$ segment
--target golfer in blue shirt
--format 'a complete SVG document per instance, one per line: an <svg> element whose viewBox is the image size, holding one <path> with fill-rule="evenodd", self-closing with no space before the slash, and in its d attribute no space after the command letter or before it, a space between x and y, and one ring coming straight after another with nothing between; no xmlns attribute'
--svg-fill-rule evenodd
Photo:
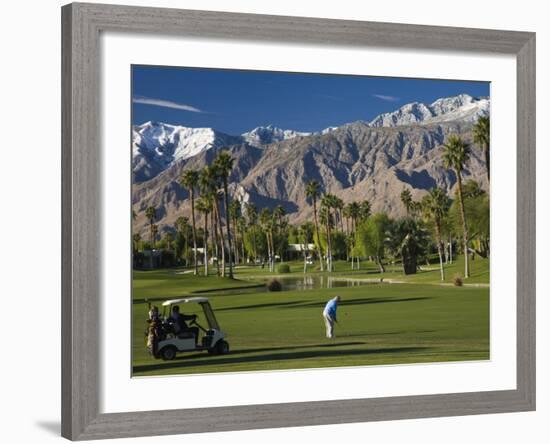
<svg viewBox="0 0 550 444"><path fill-rule="evenodd" d="M329 300L326 305L323 311L323 318L325 323L326 331L326 338L334 338L334 325L337 321L336 315L338 304L342 298L340 296L336 296Z"/></svg>

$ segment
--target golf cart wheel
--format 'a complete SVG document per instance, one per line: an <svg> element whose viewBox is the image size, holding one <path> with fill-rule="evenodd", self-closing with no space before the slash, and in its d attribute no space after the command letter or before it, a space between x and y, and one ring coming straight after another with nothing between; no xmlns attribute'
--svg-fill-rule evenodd
<svg viewBox="0 0 550 444"><path fill-rule="evenodd" d="M221 340L217 342L215 347L216 351L216 355L217 354L221 355L229 353L229 344L228 342L224 340Z"/></svg>
<svg viewBox="0 0 550 444"><path fill-rule="evenodd" d="M177 349L173 346L166 346L168 347L164 347L160 352L160 355L163 360L173 360L176 356Z"/></svg>

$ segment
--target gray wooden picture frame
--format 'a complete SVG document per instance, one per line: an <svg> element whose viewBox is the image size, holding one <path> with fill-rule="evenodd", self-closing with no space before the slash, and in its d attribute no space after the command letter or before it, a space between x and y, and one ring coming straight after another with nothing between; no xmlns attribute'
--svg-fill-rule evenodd
<svg viewBox="0 0 550 444"><path fill-rule="evenodd" d="M534 410L535 406L535 33L275 16L76 3L62 7L62 436L75 440L283 427ZM311 402L102 414L99 409L100 263L101 258L100 195L101 166L100 151L100 33L106 31L163 34L260 41L275 41L338 46L406 48L433 50L508 54L517 57L517 388L512 390Z"/></svg>

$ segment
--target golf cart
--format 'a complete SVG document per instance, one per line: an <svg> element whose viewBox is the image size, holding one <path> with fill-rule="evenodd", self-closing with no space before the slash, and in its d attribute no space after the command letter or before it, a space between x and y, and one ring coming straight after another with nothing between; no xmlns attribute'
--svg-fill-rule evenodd
<svg viewBox="0 0 550 444"><path fill-rule="evenodd" d="M148 347L154 357L166 360L173 360L178 352L186 352L207 351L211 354L227 354L229 350L229 344L225 339L225 335L220 328L208 299L204 297L194 297L168 300L162 303L163 311L156 321L149 319L149 327L146 332ZM208 329L196 322L197 317L195 314L189 324L196 327L204 333L200 342L190 330L177 332L171 316L173 306L180 305L198 304L202 310ZM184 312L192 311L192 306L189 306Z"/></svg>

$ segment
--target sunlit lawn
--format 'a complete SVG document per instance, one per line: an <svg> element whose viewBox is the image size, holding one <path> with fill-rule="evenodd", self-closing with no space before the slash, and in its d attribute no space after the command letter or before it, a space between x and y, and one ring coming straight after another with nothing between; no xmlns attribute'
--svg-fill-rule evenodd
<svg viewBox="0 0 550 444"><path fill-rule="evenodd" d="M259 267L237 267L235 280L214 276L195 276L180 269L134 272L133 293L133 363L135 376L323 367L431 362L489 359L489 288L485 286L439 286L439 271L435 263L427 270L405 278L397 267L390 267L383 277L411 283L399 284L371 284L346 288L272 292L266 292L263 288L243 290L236 289L261 284L266 276L277 275ZM145 298L158 305L166 299L182 296L203 294L204 290L212 290L207 294L231 348L230 355L212 356L202 353L182 353L173 361L154 360L144 348L144 332L147 309ZM343 298L338 314L340 322L336 328L337 339L325 339L321 314L324 304L337 293ZM360 279L380 277L375 264L364 262L361 270L351 272L349 262L336 262L335 276L348 276ZM472 278L466 283L489 283L489 261L477 258L472 264ZM456 272L464 272L461 258L446 269L448 283ZM303 276L303 261L291 262L291 276ZM188 313L200 308L187 303L182 309ZM310 274L321 274L311 266Z"/></svg>

